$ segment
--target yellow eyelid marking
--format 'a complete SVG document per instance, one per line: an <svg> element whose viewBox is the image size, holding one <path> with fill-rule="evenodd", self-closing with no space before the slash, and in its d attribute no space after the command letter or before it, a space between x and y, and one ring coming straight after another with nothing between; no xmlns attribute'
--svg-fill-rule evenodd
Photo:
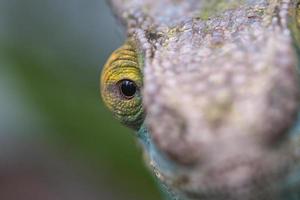
<svg viewBox="0 0 300 200"><path fill-rule="evenodd" d="M121 73L117 73L115 72L125 70L125 68L131 67L132 68L136 68L136 71L132 69L132 73L127 71L127 73L131 74L132 77L135 77L135 73L137 76L141 76L140 67L138 62L137 53L135 47L130 43L132 42L127 42L127 43L112 53L112 54L105 65L103 69L101 80L101 84L105 84L105 82L112 78L114 80L118 80L119 77ZM135 78L139 80L140 77Z"/></svg>
<svg viewBox="0 0 300 200"><path fill-rule="evenodd" d="M141 78L142 74L140 70L136 65L135 67L136 64L131 62L119 61L120 62L116 62L108 68L104 70L103 74L103 78L105 82L102 82L102 84L115 83L123 79L129 79L135 81L140 87L141 85Z"/></svg>

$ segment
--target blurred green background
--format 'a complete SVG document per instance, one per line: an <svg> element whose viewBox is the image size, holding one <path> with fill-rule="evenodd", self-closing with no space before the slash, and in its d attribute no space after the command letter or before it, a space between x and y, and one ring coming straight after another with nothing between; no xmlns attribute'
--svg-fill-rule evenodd
<svg viewBox="0 0 300 200"><path fill-rule="evenodd" d="M48 200L75 200L79 199L96 200L121 200L131 199L147 200L160 199L153 179L143 163L142 153L137 144L131 130L126 129L114 120L101 101L99 91L99 75L102 67L110 53L121 44L125 38L119 25L114 19L109 8L104 0L25 0L0 0L0 179L0 200L7 200Z"/></svg>

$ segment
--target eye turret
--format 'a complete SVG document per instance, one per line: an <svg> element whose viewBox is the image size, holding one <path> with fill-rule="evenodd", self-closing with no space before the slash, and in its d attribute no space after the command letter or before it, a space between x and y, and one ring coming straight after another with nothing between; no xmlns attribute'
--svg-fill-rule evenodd
<svg viewBox="0 0 300 200"><path fill-rule="evenodd" d="M120 122L129 127L136 129L138 129L142 123L144 119L144 110L142 104L142 100L141 91L143 83L143 77L142 72L141 63L139 58L140 56L137 50L132 42L128 42L120 48L113 52L103 68L101 76L101 92L103 100L107 106L113 114Z"/></svg>

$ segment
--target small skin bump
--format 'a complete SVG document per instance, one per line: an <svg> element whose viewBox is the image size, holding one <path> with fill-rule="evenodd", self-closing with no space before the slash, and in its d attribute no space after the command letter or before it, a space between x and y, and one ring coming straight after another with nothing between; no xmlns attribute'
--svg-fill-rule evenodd
<svg viewBox="0 0 300 200"><path fill-rule="evenodd" d="M232 99L230 95L227 91L222 91L215 97L214 101L210 102L206 107L204 110L204 115L207 120L212 124L217 127L221 122L222 120L226 119L227 114L228 116L232 106Z"/></svg>
<svg viewBox="0 0 300 200"><path fill-rule="evenodd" d="M212 83L220 85L225 83L224 82L226 81L226 79L225 75L221 73L216 73L218 74L214 74L209 77L209 81Z"/></svg>

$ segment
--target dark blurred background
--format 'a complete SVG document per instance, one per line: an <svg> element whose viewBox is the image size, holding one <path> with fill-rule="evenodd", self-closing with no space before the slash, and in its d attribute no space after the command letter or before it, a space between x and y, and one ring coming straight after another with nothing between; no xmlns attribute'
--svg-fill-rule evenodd
<svg viewBox="0 0 300 200"><path fill-rule="evenodd" d="M125 40L122 30L114 19L109 8L103 0L0 0L0 200L124 200L128 199L149 200L160 199L152 177L143 163L141 151L135 141L131 131L119 125L105 108L100 98L99 89L99 75L102 67L110 53Z"/></svg>

